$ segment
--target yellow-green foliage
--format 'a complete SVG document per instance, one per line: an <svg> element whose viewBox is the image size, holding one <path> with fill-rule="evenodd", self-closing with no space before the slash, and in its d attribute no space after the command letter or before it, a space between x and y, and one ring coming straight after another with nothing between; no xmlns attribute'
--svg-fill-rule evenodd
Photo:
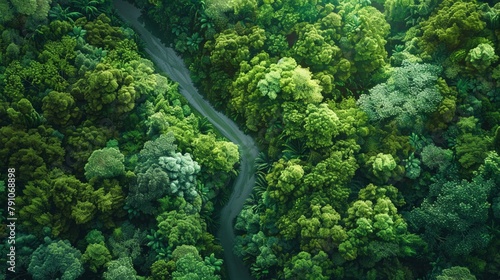
<svg viewBox="0 0 500 280"><path fill-rule="evenodd" d="M496 56L494 47L490 44L485 43L481 43L474 48L470 50L465 60L470 64L471 67L480 72L484 71L499 59L497 54Z"/></svg>
<svg viewBox="0 0 500 280"><path fill-rule="evenodd" d="M482 16L476 1L470 1L462 0L458 1L450 0L445 0L439 7L436 13L430 16L426 21L422 22L421 26L423 33L421 38L420 47L428 54L432 54L439 46L443 46L452 51L456 50L466 42L466 39L480 32L486 27L486 23L482 20Z"/></svg>

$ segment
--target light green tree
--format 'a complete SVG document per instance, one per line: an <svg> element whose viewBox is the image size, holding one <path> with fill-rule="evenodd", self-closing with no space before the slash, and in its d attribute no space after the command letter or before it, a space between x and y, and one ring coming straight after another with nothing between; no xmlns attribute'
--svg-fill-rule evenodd
<svg viewBox="0 0 500 280"><path fill-rule="evenodd" d="M304 126L305 130L306 137L306 146L313 148L317 148L329 146L333 144L333 138L339 134L339 129L340 123L339 119L335 113L325 104L321 104L317 106L310 104L307 108L305 122Z"/></svg>
<svg viewBox="0 0 500 280"><path fill-rule="evenodd" d="M386 258L402 256L411 256L416 253L416 249L422 246L422 242L420 238L413 234L409 233L406 222L398 212L396 206L404 205L404 200L401 199L396 188L392 186L377 187L371 184L359 192L358 199L351 205L347 211L347 217L343 219L348 238L339 245L339 253L347 260L354 260L359 257L365 259L366 263L371 263L372 265Z"/></svg>
<svg viewBox="0 0 500 280"><path fill-rule="evenodd" d="M123 257L116 260L113 260L107 263L107 270L103 274L103 278L106 280L136 280L137 273L134 268L131 259L127 257Z"/></svg>
<svg viewBox="0 0 500 280"><path fill-rule="evenodd" d="M103 242L101 243L94 243L88 245L85 252L82 256L82 262L87 264L92 272L96 272L105 266L112 259L111 255L109 251L106 247Z"/></svg>
<svg viewBox="0 0 500 280"><path fill-rule="evenodd" d="M300 244L301 250L314 254L316 254L322 251L327 252L331 252L338 247L338 245L347 239L347 234L345 230L340 224L341 218L340 214L330 205L326 205L322 207L319 205L315 204L310 206L311 213L310 216L301 215L297 222L300 227Z"/></svg>
<svg viewBox="0 0 500 280"><path fill-rule="evenodd" d="M470 64L471 67L480 72L483 72L494 63L498 60L498 55L496 55L494 47L490 44L485 43L481 43L476 47L470 50L465 60Z"/></svg>
<svg viewBox="0 0 500 280"><path fill-rule="evenodd" d="M322 268L315 262L313 257L307 252L303 251L292 257L291 261L287 264L290 264L284 268L285 278L288 279L321 280L325 280L329 278L323 274Z"/></svg>
<svg viewBox="0 0 500 280"><path fill-rule="evenodd" d="M448 268L442 270L441 274L436 277L437 280L476 280L476 278L474 275L470 273L469 269L465 267L456 266Z"/></svg>
<svg viewBox="0 0 500 280"><path fill-rule="evenodd" d="M110 148L106 147L106 148L96 150L91 154L85 167L85 175L88 181L89 180L96 177L101 178L110 178L124 174L125 170L123 162L124 162L124 155L120 152L118 148Z"/></svg>
<svg viewBox="0 0 500 280"><path fill-rule="evenodd" d="M217 172L229 172L234 169L234 165L239 161L239 154L238 147L233 143L226 141L217 140L215 135L211 134L201 134L193 140L193 155L197 162L210 173L214 174Z"/></svg>
<svg viewBox="0 0 500 280"><path fill-rule="evenodd" d="M358 99L357 103L362 110L366 112L370 120L375 121L386 121L395 119L398 125L403 128L409 128L418 125L422 126L422 122L426 115L432 113L437 107L442 98L437 85L438 75L440 72L440 68L436 66L428 64L417 64L404 61L402 66L395 68L387 82L377 85L371 89L368 94L363 95Z"/></svg>

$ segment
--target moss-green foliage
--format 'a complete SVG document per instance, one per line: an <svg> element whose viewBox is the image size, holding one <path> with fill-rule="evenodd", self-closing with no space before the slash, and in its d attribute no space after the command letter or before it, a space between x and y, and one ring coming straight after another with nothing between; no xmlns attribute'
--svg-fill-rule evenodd
<svg viewBox="0 0 500 280"><path fill-rule="evenodd" d="M229 172L233 169L235 164L239 161L239 156L238 147L234 144L230 142L217 140L213 134L206 135L201 135L193 141L194 146L193 155L197 161L206 168L208 173L215 173L216 171Z"/></svg>
<svg viewBox="0 0 500 280"><path fill-rule="evenodd" d="M478 128L478 119L471 117L461 118L457 125L460 132L461 132L456 139L455 152L458 157L458 161L465 170L469 171L476 169L482 164L491 146L491 139Z"/></svg>
<svg viewBox="0 0 500 280"><path fill-rule="evenodd" d="M285 277L287 278L308 279L306 280L318 279L323 280L328 278L323 275L322 267L316 264L315 257L311 257L311 254L305 252L301 252L293 257L288 268L287 266L284 271L285 273Z"/></svg>
<svg viewBox="0 0 500 280"><path fill-rule="evenodd" d="M50 122L56 125L64 126L70 123L71 119L79 117L79 110L76 106L74 98L68 93L53 91L51 91L48 95L43 98L43 114L46 119Z"/></svg>
<svg viewBox="0 0 500 280"><path fill-rule="evenodd" d="M359 199L353 203L347 211L348 215L344 221L348 238L339 245L339 251L343 258L347 260L353 260L357 258L369 257L366 261L372 264L367 267L371 267L377 262L386 258L391 258L397 256L411 256L415 254L417 249L422 243L419 237L410 233L407 229L407 224L397 212L396 206L401 206L404 201L401 201L395 188L391 186L383 187L378 187L370 185L359 192Z"/></svg>
<svg viewBox="0 0 500 280"><path fill-rule="evenodd" d="M100 269L104 267L111 259L111 255L109 251L103 243L96 243L92 244L89 244L86 249L82 257L82 262L87 264L92 272L96 272Z"/></svg>
<svg viewBox="0 0 500 280"><path fill-rule="evenodd" d="M124 37L119 27L114 26L110 25L111 21L105 14L100 14L95 21L88 22L84 26L85 30L87 30L87 34L86 38L89 43L95 46L109 49L114 47Z"/></svg>
<svg viewBox="0 0 500 280"><path fill-rule="evenodd" d="M88 162L85 166L85 175L88 180L96 177L101 178L109 178L121 175L125 172L123 163L124 157L117 148L102 148L104 149L94 150L88 160Z"/></svg>
<svg viewBox="0 0 500 280"><path fill-rule="evenodd" d="M220 275L215 275L216 270L217 266L213 266L209 260L207 256L203 262L197 251L194 253L187 253L183 256L177 259L175 264L176 270L172 274L173 279L180 280L199 279L210 280L214 280L221 279Z"/></svg>
<svg viewBox="0 0 500 280"><path fill-rule="evenodd" d="M458 1L444 0L435 13L426 21L422 23L422 39L421 46L423 50L431 55L439 46L443 46L449 50L455 50L464 43L464 38L469 38L481 32L487 26L483 20L476 1Z"/></svg>
<svg viewBox="0 0 500 280"><path fill-rule="evenodd" d="M476 47L470 50L466 58L466 62L469 62L472 67L480 72L482 72L492 65L491 64L498 60L498 55L495 54L495 49L491 44L481 43Z"/></svg>
<svg viewBox="0 0 500 280"><path fill-rule="evenodd" d="M107 227L113 226L112 220L114 215L118 213L123 204L123 193L119 185L107 186L106 181L99 188L95 188L88 183L84 183L72 176L65 174L59 170L55 169L42 180L32 181L28 183L23 191L23 195L19 198L19 204L23 206L19 212L20 216L24 218L23 225L40 235L44 227L50 227L52 235L57 236L61 235L73 238L78 235L78 230L77 225L87 225L94 219L98 219L105 223Z"/></svg>
<svg viewBox="0 0 500 280"><path fill-rule="evenodd" d="M17 129L11 126L5 126L0 129L0 143L2 143L2 148L0 151L0 156L4 159L0 164L1 168L5 169L16 166L18 181L25 183L33 179L40 179L45 177L51 167L61 167L63 163L65 152L61 145L60 139L55 136L56 132L53 128L41 126L35 129L23 130L25 129Z"/></svg>

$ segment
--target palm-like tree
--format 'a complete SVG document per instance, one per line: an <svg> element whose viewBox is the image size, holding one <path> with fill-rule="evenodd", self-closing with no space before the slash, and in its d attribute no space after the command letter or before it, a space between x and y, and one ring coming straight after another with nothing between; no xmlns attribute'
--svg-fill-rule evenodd
<svg viewBox="0 0 500 280"><path fill-rule="evenodd" d="M257 171L260 171L266 173L271 169L272 165L272 161L268 156L268 155L262 152L261 151L255 160L255 167Z"/></svg>
<svg viewBox="0 0 500 280"><path fill-rule="evenodd" d="M74 11L70 11L68 7L64 8L61 7L60 4L55 5L57 6L53 6L49 12L49 17L52 19L73 22L73 19L77 18L82 16L83 15L79 12Z"/></svg>
<svg viewBox="0 0 500 280"><path fill-rule="evenodd" d="M296 140L289 140L284 144L283 157L288 160L293 159L303 159L307 156L308 150L303 142L299 140L295 139Z"/></svg>
<svg viewBox="0 0 500 280"><path fill-rule="evenodd" d="M206 117L201 117L198 123L198 130L203 134L207 134L210 132L214 133L214 128L212 124L210 123Z"/></svg>
<svg viewBox="0 0 500 280"><path fill-rule="evenodd" d="M82 12L83 14L87 15L91 18L95 18L96 17L101 13L98 7L101 3L101 2L94 0L77 0L73 2L74 7L78 10Z"/></svg>

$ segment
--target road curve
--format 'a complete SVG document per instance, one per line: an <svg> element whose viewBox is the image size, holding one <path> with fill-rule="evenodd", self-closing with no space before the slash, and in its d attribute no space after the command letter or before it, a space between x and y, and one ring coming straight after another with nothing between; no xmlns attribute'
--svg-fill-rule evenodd
<svg viewBox="0 0 500 280"><path fill-rule="evenodd" d="M155 64L173 80L180 84L180 92L199 113L204 116L227 138L238 145L241 158L239 176L235 179L234 189L227 204L221 211L220 228L217 235L224 249L224 261L228 270L229 279L236 280L248 280L252 279L248 270L241 259L236 256L233 251L235 236L232 221L241 211L245 200L251 194L255 181L254 161L258 154L258 150L252 138L241 131L235 123L226 116L214 109L198 92L191 80L189 71L185 66L183 60L176 54L174 50L163 45L159 39L150 33L138 19L141 13L134 5L122 0L114 0L114 6L117 12L126 22L132 26L145 42L145 49Z"/></svg>

